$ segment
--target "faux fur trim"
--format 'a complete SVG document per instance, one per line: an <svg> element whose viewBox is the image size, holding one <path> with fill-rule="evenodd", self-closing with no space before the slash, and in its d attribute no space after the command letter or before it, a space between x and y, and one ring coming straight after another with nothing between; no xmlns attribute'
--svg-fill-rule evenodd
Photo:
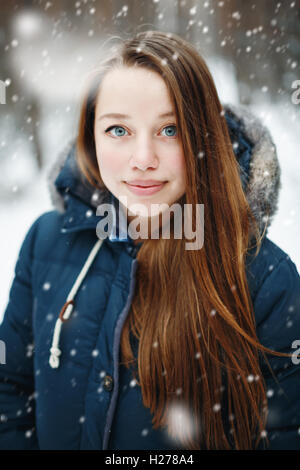
<svg viewBox="0 0 300 470"><path fill-rule="evenodd" d="M70 141L65 148L61 151L51 167L47 174L47 183L50 194L50 198L54 207L57 211L61 213L65 212L64 200L62 195L60 194L55 185L55 181L60 172L64 166L66 160L72 148L75 144L75 141Z"/></svg>
<svg viewBox="0 0 300 470"><path fill-rule="evenodd" d="M236 117L240 121L243 131L253 145L249 175L249 181L245 192L248 202L261 230L269 228L276 212L278 208L279 191L281 188L281 171L277 155L276 147L269 131L262 123L260 119L255 116L244 106L237 106L225 104L224 109L229 109Z"/></svg>

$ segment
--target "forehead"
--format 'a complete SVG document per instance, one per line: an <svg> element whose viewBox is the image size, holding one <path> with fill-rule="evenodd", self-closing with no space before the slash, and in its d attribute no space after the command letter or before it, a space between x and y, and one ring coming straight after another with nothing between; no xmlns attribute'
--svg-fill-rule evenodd
<svg viewBox="0 0 300 470"><path fill-rule="evenodd" d="M135 106L147 108L153 104L165 109L167 105L172 108L170 96L166 84L161 76L156 72L140 67L120 67L107 72L102 81L97 98L97 107L104 111L110 111L117 106L120 112L120 108L125 106L133 109Z"/></svg>

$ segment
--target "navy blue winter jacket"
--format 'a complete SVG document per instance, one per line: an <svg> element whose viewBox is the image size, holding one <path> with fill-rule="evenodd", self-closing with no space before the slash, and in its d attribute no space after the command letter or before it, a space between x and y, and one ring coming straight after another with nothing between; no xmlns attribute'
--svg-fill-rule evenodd
<svg viewBox="0 0 300 470"><path fill-rule="evenodd" d="M33 224L27 234L20 251L8 303L0 329L0 338L6 344L6 363L0 365L0 449L171 449L177 447L168 438L164 431L152 429L150 410L144 407L140 390L127 369L119 364L120 335L134 293L137 264L136 256L138 248L131 239L105 239L90 265L75 296L73 310L68 320L60 325L59 341L55 346L58 317L87 259L98 240L95 228L100 219L96 214L96 207L104 196L86 183L80 175L74 156L74 145L62 155L50 174L51 190L55 209L40 216ZM269 412L266 430L270 443L269 449L300 449L300 366L296 351L300 346L300 278L294 264L286 253L265 236L259 255L247 263L247 277L254 306L258 339L266 346L282 352L295 353L294 358L267 356L279 383L275 382L267 367L262 364L262 373L266 381ZM272 217L275 213L280 182L280 172L275 147L266 128L245 109L225 105L226 117L235 153L239 164L244 191L261 228L266 222L266 212ZM59 361L59 367L51 367L49 360L52 347L52 363Z"/></svg>

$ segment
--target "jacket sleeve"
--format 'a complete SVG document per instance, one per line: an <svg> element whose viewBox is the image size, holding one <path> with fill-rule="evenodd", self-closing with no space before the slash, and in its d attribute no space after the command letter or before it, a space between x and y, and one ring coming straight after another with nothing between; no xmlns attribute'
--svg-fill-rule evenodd
<svg viewBox="0 0 300 470"><path fill-rule="evenodd" d="M277 351L293 354L293 357L281 357L267 354L267 359L273 371L275 379L272 375L263 358L261 370L266 384L267 392L268 410L266 430L266 435L269 441L269 447L264 444L262 448L270 450L293 450L300 449L300 278L295 265L289 258L285 257L279 261L275 267L270 266L271 271L265 279L255 299L254 304L258 338L263 345Z"/></svg>
<svg viewBox="0 0 300 470"><path fill-rule="evenodd" d="M32 307L33 303L32 286L32 272L33 248L39 219L37 219L28 231L21 247L15 269L15 274L9 295L9 299L0 328L0 338L5 347L5 358L2 351L2 358L0 366L0 449L10 450L15 449L39 449L35 427L35 403L33 361Z"/></svg>

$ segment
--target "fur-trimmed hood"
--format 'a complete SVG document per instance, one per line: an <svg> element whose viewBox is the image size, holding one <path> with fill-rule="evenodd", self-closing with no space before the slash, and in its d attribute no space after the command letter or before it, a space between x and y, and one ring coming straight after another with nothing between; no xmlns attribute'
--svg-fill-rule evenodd
<svg viewBox="0 0 300 470"><path fill-rule="evenodd" d="M230 104L223 104L225 115L234 152L239 164L241 180L247 199L262 232L266 226L266 233L277 210L281 173L275 146L269 131L245 106L234 106ZM51 168L48 175L48 182L52 203L57 210L65 215L65 230L76 230L95 226L99 218L95 214L96 207L101 203L114 199L108 190L98 190L91 186L78 168L75 157L75 144L72 140L68 146L58 157Z"/></svg>

